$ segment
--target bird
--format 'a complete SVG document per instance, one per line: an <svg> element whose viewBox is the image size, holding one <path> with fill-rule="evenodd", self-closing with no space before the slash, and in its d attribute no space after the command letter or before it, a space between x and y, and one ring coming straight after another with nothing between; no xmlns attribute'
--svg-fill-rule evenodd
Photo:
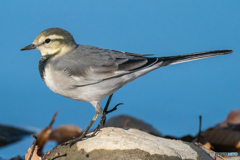
<svg viewBox="0 0 240 160"><path fill-rule="evenodd" d="M91 103L95 110L95 115L81 136L75 139L71 140L70 145L72 145L86 137L88 131L99 116L102 114L102 120L104 119L107 113L117 109L115 108L109 111L105 110L107 109L109 102L103 110L99 102L104 98L109 96L109 101L113 93L128 83L156 69L166 66L191 61L216 56L228 54L234 52L231 49L215 50L175 56L163 57L152 57L152 54L139 54L114 50L108 49L103 49L95 46L78 44L75 41L71 33L61 28L50 28L40 32L31 44L21 49L21 51L35 49L40 50L41 54L38 66L41 78L48 88L54 92L68 98Z"/></svg>

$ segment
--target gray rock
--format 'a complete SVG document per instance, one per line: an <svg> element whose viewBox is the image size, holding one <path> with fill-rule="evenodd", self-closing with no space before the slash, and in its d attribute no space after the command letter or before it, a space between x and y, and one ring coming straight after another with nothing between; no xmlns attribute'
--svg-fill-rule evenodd
<svg viewBox="0 0 240 160"><path fill-rule="evenodd" d="M145 132L149 133L156 136L162 136L162 134L156 129L151 125L147 123L142 120L126 115L119 115L114 117L113 117L107 120L104 126L106 127L110 127L127 128L133 128L138 129Z"/></svg>
<svg viewBox="0 0 240 160"><path fill-rule="evenodd" d="M159 137L154 136L136 129L125 129L109 127L100 130L95 137L84 139L74 145L70 148L69 145L60 145L56 147L45 155L43 157L49 160L53 159L64 160L96 160L94 159L103 160L115 160L122 159L149 160L153 159L154 160L165 159L169 160L188 159L194 159L211 160L210 156L206 154L203 150L191 143L183 142L179 140L172 140L166 139Z"/></svg>

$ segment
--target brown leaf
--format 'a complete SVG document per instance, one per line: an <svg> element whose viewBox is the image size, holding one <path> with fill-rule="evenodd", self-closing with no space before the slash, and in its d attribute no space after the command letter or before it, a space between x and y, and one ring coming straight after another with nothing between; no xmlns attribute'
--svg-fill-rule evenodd
<svg viewBox="0 0 240 160"><path fill-rule="evenodd" d="M41 160L41 156L40 158L37 154L38 147L36 146L33 153L31 160ZM28 160L34 147L34 145L32 145L28 150L28 151L25 155L25 160Z"/></svg>
<svg viewBox="0 0 240 160"><path fill-rule="evenodd" d="M209 150L211 150L211 144L208 142L204 144L203 147L204 147Z"/></svg>
<svg viewBox="0 0 240 160"><path fill-rule="evenodd" d="M52 120L49 125L49 126L42 130L37 136L37 140L36 144L40 147L38 147L38 151L37 153L40 157L42 154L42 150L44 146L47 142L49 139L50 134L52 131L52 126L55 120L56 116L58 112L57 110L56 112L52 118Z"/></svg>
<svg viewBox="0 0 240 160"><path fill-rule="evenodd" d="M228 115L225 121L224 121L219 124L220 127L227 127L229 123L230 124L240 124L240 109L236 109L238 110L232 110Z"/></svg>
<svg viewBox="0 0 240 160"><path fill-rule="evenodd" d="M57 142L59 144L63 143L70 140L74 137L78 137L82 134L82 130L78 127L73 125L61 125L63 126L59 126L58 128L53 131L52 132L49 137L49 140L53 140Z"/></svg>

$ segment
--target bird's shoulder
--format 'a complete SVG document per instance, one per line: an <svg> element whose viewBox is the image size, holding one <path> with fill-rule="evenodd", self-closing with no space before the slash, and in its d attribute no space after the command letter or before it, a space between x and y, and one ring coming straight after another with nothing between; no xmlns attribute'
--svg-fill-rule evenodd
<svg viewBox="0 0 240 160"><path fill-rule="evenodd" d="M93 60L97 59L99 62L99 60L103 61L105 60L109 61L110 60L114 60L119 58L136 59L140 59L148 56L152 56L154 54L139 54L127 52L114 50L109 49L105 49L93 46L87 45L78 45L78 47L72 52L66 55L70 57L72 57L71 56L76 58L76 57L80 58Z"/></svg>
<svg viewBox="0 0 240 160"><path fill-rule="evenodd" d="M76 72L74 70L78 72L82 70L85 71L92 67L94 68L106 66L110 66L114 65L116 58L110 53L111 51L106 49L102 49L97 47L85 45L78 45L78 47L70 52L60 56L57 56L51 60L52 65L58 70L62 70L66 69L66 68L72 72Z"/></svg>

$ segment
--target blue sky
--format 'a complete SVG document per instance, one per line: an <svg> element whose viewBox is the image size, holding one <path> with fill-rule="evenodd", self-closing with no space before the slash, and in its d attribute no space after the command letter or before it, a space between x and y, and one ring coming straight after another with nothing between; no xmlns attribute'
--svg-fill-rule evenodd
<svg viewBox="0 0 240 160"><path fill-rule="evenodd" d="M146 54L154 54L159 57L177 55L210 50L225 49L234 49L233 54L164 67L154 71L130 83L115 93L111 105L125 103L107 117L111 117L120 114L127 114L143 120L151 124L165 135L182 136L188 134L196 135L198 128L198 116L203 115L203 129L210 127L225 119L229 111L240 107L240 78L239 69L240 47L239 43L240 37L239 27L240 23L240 13L239 9L240 1L207 0L197 1L189 0L181 1L177 0L151 1L134 0L112 1L108 0L104 1L38 1L21 1L0 1L0 15L1 23L0 28L1 36L0 65L1 63L0 77L0 123L13 125L21 127L30 127L43 128L48 124L55 111L59 111L54 127L63 124L75 124L84 129L88 124L96 112L91 104L86 102L78 102L58 95L49 90L41 80L38 69L38 63L40 56L40 52L36 50L21 52L20 49L31 43L42 30L53 27L59 27L67 30L72 33L77 43L97 46L102 48ZM100 103L105 106L106 98Z"/></svg>

